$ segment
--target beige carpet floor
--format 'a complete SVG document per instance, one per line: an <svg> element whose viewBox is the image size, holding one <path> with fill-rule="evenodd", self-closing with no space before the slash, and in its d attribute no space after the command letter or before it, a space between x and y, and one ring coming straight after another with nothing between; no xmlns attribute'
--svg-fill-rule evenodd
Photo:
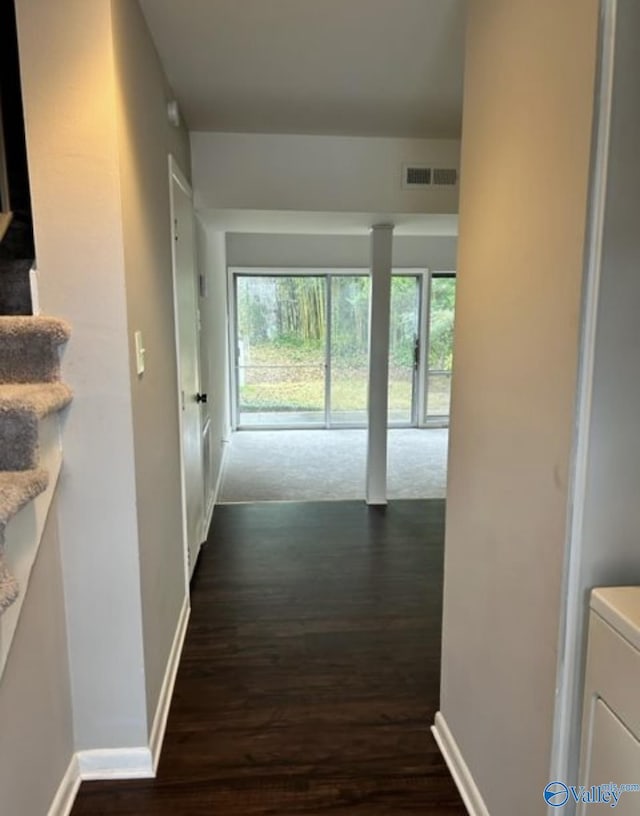
<svg viewBox="0 0 640 816"><path fill-rule="evenodd" d="M239 431L232 435L218 501L224 503L259 501L291 501L363 499L365 495L366 430L305 430ZM444 498L446 490L446 468L448 437L448 429L390 429L388 440L388 499Z"/></svg>

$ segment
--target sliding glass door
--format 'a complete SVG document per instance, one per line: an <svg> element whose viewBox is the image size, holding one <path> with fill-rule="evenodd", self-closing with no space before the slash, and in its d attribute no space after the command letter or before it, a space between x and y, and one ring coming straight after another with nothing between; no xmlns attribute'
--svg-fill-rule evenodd
<svg viewBox="0 0 640 816"><path fill-rule="evenodd" d="M326 371L327 347L326 276L311 276L278 275L274 276L235 276L236 296L237 345L236 352L237 416L239 426L324 426L326 422Z"/></svg>
<svg viewBox="0 0 640 816"><path fill-rule="evenodd" d="M234 341L235 406L234 421L235 427L363 427L367 424L370 275L355 272L254 274L242 271L233 275L235 336ZM391 288L388 407L389 426L444 424L448 421L452 355L455 276L417 272L393 275ZM421 335L429 339L422 344Z"/></svg>
<svg viewBox="0 0 640 816"><path fill-rule="evenodd" d="M414 425L416 420L416 387L418 368L418 360L421 288L419 275L395 275L392 277L390 313L389 366L388 406L388 425Z"/></svg>
<svg viewBox="0 0 640 816"><path fill-rule="evenodd" d="M328 361L330 373L329 406L329 421L332 426L348 425L365 426L367 421L369 318L370 280L369 275L331 275L329 291L331 304L330 313L330 340Z"/></svg>
<svg viewBox="0 0 640 816"><path fill-rule="evenodd" d="M454 273L433 273L430 278L428 305L428 350L426 364L425 391L425 414L423 420L425 424L443 425L448 423L450 408L456 285L456 278Z"/></svg>
<svg viewBox="0 0 640 816"><path fill-rule="evenodd" d="M236 310L236 343L237 423L239 427L295 427L361 426L367 423L368 357L370 280L368 275L236 275L234 279Z"/></svg>

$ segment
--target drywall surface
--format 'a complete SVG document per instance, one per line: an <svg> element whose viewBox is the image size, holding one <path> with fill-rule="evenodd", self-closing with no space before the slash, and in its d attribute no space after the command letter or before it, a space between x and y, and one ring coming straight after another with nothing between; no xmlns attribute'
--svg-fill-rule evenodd
<svg viewBox="0 0 640 816"><path fill-rule="evenodd" d="M59 529L64 577L76 749L90 749L146 745L147 735L131 393L129 370L123 240L110 0L66 0L63 7L48 0L20 0L16 3L41 305L44 311L68 319L74 331L63 358L63 375L75 394L63 431L64 465L59 484Z"/></svg>
<svg viewBox="0 0 640 816"><path fill-rule="evenodd" d="M119 161L129 347L130 386L133 415L136 489L148 721L151 725L185 593L180 476L176 358L174 332L168 156L171 152L186 174L190 171L189 140L185 129L172 127L167 120L167 102L173 98L138 4L123 0L112 0L114 57L117 89ZM140 329L146 351L144 375L137 376L133 333Z"/></svg>
<svg viewBox="0 0 640 816"><path fill-rule="evenodd" d="M199 305L201 320L201 365L202 387L207 394L206 415L210 419L209 444L209 462L205 462L208 472L209 495L205 497L205 509L209 508L220 477L224 448L230 438L229 399L229 371L226 264L225 237L223 233L208 228L196 218L196 230L199 272L205 279L205 294L200 299Z"/></svg>
<svg viewBox="0 0 640 816"><path fill-rule="evenodd" d="M366 235L314 235L250 233L227 233L227 264L231 267L318 268L370 268L370 237ZM398 267L425 268L442 271L451 271L456 269L457 238L450 236L393 236L393 266Z"/></svg>
<svg viewBox="0 0 640 816"><path fill-rule="evenodd" d="M561 586L571 459L599 9L597 0L471 0L468 22L463 126L457 305L446 532L441 708L450 729L492 816L538 816L545 811L541 792L548 781L553 721Z"/></svg>
<svg viewBox="0 0 640 816"><path fill-rule="evenodd" d="M0 789L2 793L2 812L8 814L43 814L47 812L74 752L70 681L68 664L64 596L57 529L56 504L52 504L30 580L19 623L0 684L0 719L2 726L0 733Z"/></svg>
<svg viewBox="0 0 640 816"><path fill-rule="evenodd" d="M640 7L635 0L618 0L616 14L614 63L608 168L606 185L594 356L592 366L591 413L586 442L587 448L586 483L584 495L579 498L583 540L572 542L580 552L581 568L578 603L579 628L574 646L577 666L584 666L589 593L594 586L640 584L640 436L637 429L640 412L640 382L636 373L640 350L640 323L638 319L640 247L637 214L640 209L640 165L637 148L640 138L640 101L637 84L640 67L640 44L636 35L640 27ZM576 762L579 749L582 693L582 684L580 676L573 717L571 756Z"/></svg>
<svg viewBox="0 0 640 816"><path fill-rule="evenodd" d="M432 187L408 190L402 188L402 168L405 163L426 164L433 167L457 168L459 158L459 140L409 139L195 132L191 134L196 209L244 209L411 213L457 213L459 187Z"/></svg>

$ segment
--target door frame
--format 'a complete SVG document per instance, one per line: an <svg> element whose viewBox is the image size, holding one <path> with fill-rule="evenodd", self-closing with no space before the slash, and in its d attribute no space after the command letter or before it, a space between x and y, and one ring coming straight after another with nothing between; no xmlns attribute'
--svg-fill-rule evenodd
<svg viewBox="0 0 640 816"><path fill-rule="evenodd" d="M573 443L567 502L568 509L561 588L561 600L555 685L556 691L551 744L549 779L571 779L576 777L582 725L584 667L588 618L585 612L586 596L593 584L585 584L584 566L587 559L584 538L585 508L587 503L589 462L592 443L591 435L593 382L596 362L600 287L603 270L602 246L605 226L612 112L614 101L614 76L618 66L616 47L616 27L618 23L618 8L616 0L600 0L600 18L598 35L591 156L585 248L583 291L580 320L579 353ZM550 805L546 810L550 816L554 810Z"/></svg>
<svg viewBox="0 0 640 816"><path fill-rule="evenodd" d="M327 278L327 340L325 354L325 422L321 424L297 424L294 429L315 430L361 428L366 426L355 423L332 424L330 420L331 402L330 398L331 376L330 342L331 330L331 278L342 276L369 276L371 270L367 267L257 267L227 266L229 353L230 403L229 408L232 431L245 430L257 431L282 430L292 429L293 426L279 425L268 425L244 426L239 424L239 385L237 373L238 359L237 312L237 297L236 282L238 277L301 277L306 276ZM416 277L418 281L418 331L422 332L425 310L424 299L431 273L427 267L393 267L392 274L397 276ZM414 380L411 419L410 423L394 423L391 428L423 427L420 410L422 385L425 381L424 368L424 355L421 350L418 368ZM421 349L425 347L421 340Z"/></svg>
<svg viewBox="0 0 640 816"><path fill-rule="evenodd" d="M174 342L176 354L176 394L178 413L178 426L180 469L180 484L184 571L186 592L188 596L191 576L187 515L187 502L183 437L184 429L182 406L182 377L180 357L180 341L178 319L178 293L175 240L175 204L173 183L176 182L193 203L193 191L191 186L173 155L168 154L168 172L170 215L169 231L171 248ZM195 316L198 335L195 352L199 387L201 383L200 340L200 324L198 305ZM200 522L200 538L204 540L205 509L204 478L201 485L203 496L203 516ZM194 273L195 292L198 293L197 280L198 270L196 262ZM202 421L199 435L202 439ZM194 259L195 257L195 234L194 236Z"/></svg>

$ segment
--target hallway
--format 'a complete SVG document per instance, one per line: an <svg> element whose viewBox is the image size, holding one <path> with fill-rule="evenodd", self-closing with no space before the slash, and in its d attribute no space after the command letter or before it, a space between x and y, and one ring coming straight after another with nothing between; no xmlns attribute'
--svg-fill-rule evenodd
<svg viewBox="0 0 640 816"><path fill-rule="evenodd" d="M361 502L238 505L216 507L213 526L192 583L192 612L157 778L152 780L83 783L71 816L166 816L238 816L318 814L388 816L410 811L436 816L463 816L465 810L429 730L438 704L444 522L444 501L395 501L384 510L370 510Z"/></svg>

